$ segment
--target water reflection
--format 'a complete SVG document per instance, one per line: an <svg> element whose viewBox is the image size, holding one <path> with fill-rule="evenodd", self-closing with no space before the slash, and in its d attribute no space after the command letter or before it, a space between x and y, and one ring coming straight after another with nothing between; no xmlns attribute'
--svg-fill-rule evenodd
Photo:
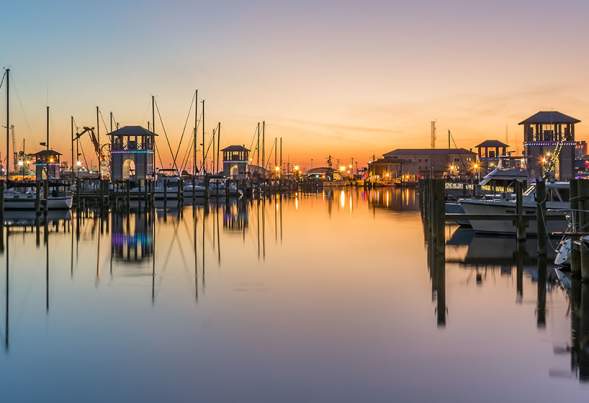
<svg viewBox="0 0 589 403"><path fill-rule="evenodd" d="M67 401L60 391L76 396L91 392L93 401L174 401L199 399L205 401L363 401L369 396L371 401L476 401L487 395L489 401L540 401L555 394L573 399L587 397L570 382L550 382L558 377L589 380L589 290L575 281L566 291L554 282L550 261L537 258L535 239L519 245L512 239L480 236L454 226L445 227L441 246L430 234L431 228L417 211L415 191L409 189L367 190L327 189L322 193L305 193L180 208L159 206L154 212L125 211L110 214L88 211L35 225L35 219L0 230L4 276L0 276L0 290L4 290L2 340L6 354L0 354L0 383L9 402L24 394L29 401ZM439 388L423 388L423 381L435 379ZM96 378L118 388L96 388ZM536 387L519 389L522 377ZM24 387L35 378L36 388ZM268 387L276 373L281 379ZM313 390L313 398L300 390Z"/></svg>

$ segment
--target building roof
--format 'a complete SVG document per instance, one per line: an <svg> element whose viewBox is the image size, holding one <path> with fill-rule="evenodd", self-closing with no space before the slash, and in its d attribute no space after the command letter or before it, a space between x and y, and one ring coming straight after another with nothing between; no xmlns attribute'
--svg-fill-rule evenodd
<svg viewBox="0 0 589 403"><path fill-rule="evenodd" d="M113 136L135 136L146 137L157 136L157 134L149 130L148 130L141 126L124 126L106 135Z"/></svg>
<svg viewBox="0 0 589 403"><path fill-rule="evenodd" d="M240 151L251 151L245 147L241 145L231 145L222 149L221 151L237 152Z"/></svg>
<svg viewBox="0 0 589 403"><path fill-rule="evenodd" d="M540 111L523 121L519 123L519 125L528 124L545 124L564 123L568 123L573 124L580 123L580 120L577 119L557 111Z"/></svg>
<svg viewBox="0 0 589 403"><path fill-rule="evenodd" d="M472 151L467 150L463 148L455 148L451 149L397 149L384 154L383 154L385 158L392 157L397 157L417 155L426 155L430 156L437 155L454 155L458 154L469 155L475 155Z"/></svg>
<svg viewBox="0 0 589 403"><path fill-rule="evenodd" d="M382 158L378 159L369 163L370 164L400 164L404 161L403 160L396 158Z"/></svg>
<svg viewBox="0 0 589 403"><path fill-rule="evenodd" d="M486 140L484 141L476 146L475 145L476 148L495 147L508 147L510 146L498 140Z"/></svg>
<svg viewBox="0 0 589 403"><path fill-rule="evenodd" d="M42 150L38 152L33 154L36 157L43 157L58 156L62 155L62 154L54 150L48 149L50 150Z"/></svg>

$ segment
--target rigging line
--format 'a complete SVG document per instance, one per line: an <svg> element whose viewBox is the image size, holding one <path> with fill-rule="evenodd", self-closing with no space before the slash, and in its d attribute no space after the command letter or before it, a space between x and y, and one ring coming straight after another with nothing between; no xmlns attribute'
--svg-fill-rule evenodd
<svg viewBox="0 0 589 403"><path fill-rule="evenodd" d="M32 127L28 118L27 114L25 110L24 105L20 96L20 92L18 90L17 83L15 79L15 75L13 72L12 78L12 82L13 90L15 94L18 101L19 106L23 115L23 118L27 127L29 131L29 136L33 132Z"/></svg>
<svg viewBox="0 0 589 403"><path fill-rule="evenodd" d="M180 139L176 152L175 156L173 156L174 160L176 160L178 156L183 140L188 121L189 118L192 110L192 106L194 102L196 96L196 92L192 97L191 101L184 125L181 135Z"/></svg>
<svg viewBox="0 0 589 403"><path fill-rule="evenodd" d="M103 125L104 128L108 135L109 125L106 124L104 117L102 113L102 110L99 109L99 114L101 118Z"/></svg>
<svg viewBox="0 0 589 403"><path fill-rule="evenodd" d="M1 89L4 82L6 75L6 70L5 68L4 73L2 77L2 80L0 82L0 87Z"/></svg>
<svg viewBox="0 0 589 403"><path fill-rule="evenodd" d="M270 152L267 158L266 163L264 167L266 170L273 154L272 153L274 149L275 144L272 144L272 146L270 150Z"/></svg>
<svg viewBox="0 0 589 403"><path fill-rule="evenodd" d="M188 150L183 159L182 168L181 172L182 171L185 169L188 163L188 161L190 157L191 152L193 148L193 147L192 143L191 143Z"/></svg>
<svg viewBox="0 0 589 403"><path fill-rule="evenodd" d="M84 151L83 145L79 145L81 146L79 147L81 151L84 161L86 165L86 167L89 171L90 167L86 158Z"/></svg>
<svg viewBox="0 0 589 403"><path fill-rule="evenodd" d="M156 151L157 156L160 163L160 165L163 169L163 164L159 150L159 146L158 148L157 145L155 141L155 136L154 138L154 147ZM155 171L155 166L154 169Z"/></svg>
<svg viewBox="0 0 589 403"><path fill-rule="evenodd" d="M157 100L155 100L155 105L162 128L164 132L165 137L170 153L173 159L173 168L177 170L176 159L175 161L174 155L165 127L159 108L159 106Z"/></svg>

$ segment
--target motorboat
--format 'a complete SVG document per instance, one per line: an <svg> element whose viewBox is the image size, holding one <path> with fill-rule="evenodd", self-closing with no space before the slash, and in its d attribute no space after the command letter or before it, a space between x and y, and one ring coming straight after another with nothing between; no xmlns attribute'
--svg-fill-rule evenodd
<svg viewBox="0 0 589 403"><path fill-rule="evenodd" d="M567 227L566 215L570 209L569 194L569 182L546 182L546 215L551 217L546 220L547 232L564 232ZM459 201L466 215L514 215L516 211L516 204L515 195L511 194L503 198L482 199L472 198L459 199ZM476 232L482 233L515 234L516 228L511 217L502 220L492 219L469 219L469 223ZM536 183L532 183L523 193L522 202L523 215L535 217L537 204L535 198ZM527 235L536 235L537 231L536 218L530 218L526 229Z"/></svg>
<svg viewBox="0 0 589 403"><path fill-rule="evenodd" d="M35 210L36 206L36 190L31 187L27 187L25 188L12 188L4 190L4 208L7 210ZM71 192L66 190L60 190L57 188L50 188L47 198L47 210L70 210L73 204L73 196ZM40 200L44 200L45 198L43 194L40 195Z"/></svg>

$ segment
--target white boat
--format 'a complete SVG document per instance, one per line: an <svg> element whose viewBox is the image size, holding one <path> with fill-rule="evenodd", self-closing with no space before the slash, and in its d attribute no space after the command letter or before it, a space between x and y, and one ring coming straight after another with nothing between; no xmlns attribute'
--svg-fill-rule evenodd
<svg viewBox="0 0 589 403"><path fill-rule="evenodd" d="M546 182L546 189L547 198L546 205L546 216L558 216L546 220L547 232L562 232L566 230L567 226L566 213L570 210L569 195L569 182ZM460 199L459 201L466 215L494 215L507 214L512 215L516 213L516 206L515 195L511 195L508 199L478 199L474 198ZM499 220L495 219L470 219L469 223L476 232L482 233L515 234L516 229L512 219ZM536 216L535 185L534 183L523 193L523 215ZM526 231L527 235L535 235L537 231L537 224L535 219L528 219Z"/></svg>
<svg viewBox="0 0 589 403"><path fill-rule="evenodd" d="M4 208L7 210L35 210L36 194L32 188L17 189L12 188L4 191ZM50 191L47 200L47 210L67 210L71 209L73 202L73 195L69 192Z"/></svg>
<svg viewBox="0 0 589 403"><path fill-rule="evenodd" d="M560 267L565 266L570 266L570 261L572 249L572 242L571 238L564 238L559 244L557 248L557 253L554 262L555 265Z"/></svg>

